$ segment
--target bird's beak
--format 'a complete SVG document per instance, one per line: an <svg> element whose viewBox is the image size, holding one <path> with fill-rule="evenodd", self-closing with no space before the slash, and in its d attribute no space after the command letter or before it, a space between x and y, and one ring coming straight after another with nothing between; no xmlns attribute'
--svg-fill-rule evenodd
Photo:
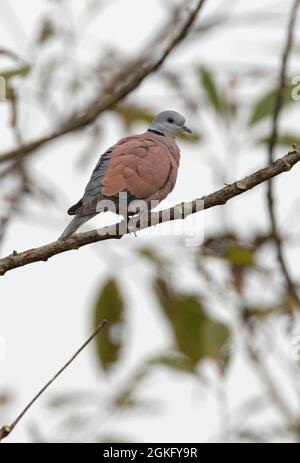
<svg viewBox="0 0 300 463"><path fill-rule="evenodd" d="M183 132L186 132L192 134L192 130L186 126L183 126L182 129Z"/></svg>

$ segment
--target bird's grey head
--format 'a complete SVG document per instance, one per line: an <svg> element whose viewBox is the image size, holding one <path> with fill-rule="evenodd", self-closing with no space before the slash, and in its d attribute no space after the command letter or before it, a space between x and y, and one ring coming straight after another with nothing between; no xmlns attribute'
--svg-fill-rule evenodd
<svg viewBox="0 0 300 463"><path fill-rule="evenodd" d="M168 136L175 138L179 133L184 132L193 133L189 128L185 126L185 119L180 113L173 111L169 110L165 111L159 113L154 119L149 127L149 131L156 132L163 135Z"/></svg>

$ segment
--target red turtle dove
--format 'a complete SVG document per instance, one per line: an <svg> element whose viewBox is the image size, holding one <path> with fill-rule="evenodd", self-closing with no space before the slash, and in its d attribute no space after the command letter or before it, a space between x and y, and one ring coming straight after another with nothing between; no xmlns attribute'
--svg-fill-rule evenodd
<svg viewBox="0 0 300 463"><path fill-rule="evenodd" d="M160 113L155 117L148 130L144 133L123 138L105 152L100 158L85 189L83 197L68 210L68 214L75 216L59 238L65 240L71 235L84 223L102 211L98 207L99 202L110 200L118 208L119 193L126 193L129 201L144 200L146 204L151 206L151 201L159 202L166 198L175 186L180 158L180 151L175 139L180 132L192 132L189 128L185 126L185 118L180 114L174 111L165 111ZM115 208L114 212L120 212Z"/></svg>

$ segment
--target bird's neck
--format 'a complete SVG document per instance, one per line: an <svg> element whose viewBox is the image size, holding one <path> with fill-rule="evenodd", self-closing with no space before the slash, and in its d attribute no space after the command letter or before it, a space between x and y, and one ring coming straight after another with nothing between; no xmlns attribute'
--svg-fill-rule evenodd
<svg viewBox="0 0 300 463"><path fill-rule="evenodd" d="M159 135L165 137L165 134L157 130L152 129L148 129L148 132L153 133L157 135Z"/></svg>

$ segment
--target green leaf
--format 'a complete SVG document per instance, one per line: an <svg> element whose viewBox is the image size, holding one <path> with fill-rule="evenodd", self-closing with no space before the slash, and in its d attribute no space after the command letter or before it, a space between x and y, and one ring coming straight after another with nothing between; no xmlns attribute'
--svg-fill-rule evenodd
<svg viewBox="0 0 300 463"><path fill-rule="evenodd" d="M230 337L230 329L224 324L209 317L204 310L202 302L199 297L200 296L176 294L168 288L164 280L156 280L156 290L160 300L162 308L170 323L178 347L181 352L190 359L193 365L195 365L204 358L210 358L214 360L223 367L227 364L229 357L228 349L225 349Z"/></svg>
<svg viewBox="0 0 300 463"><path fill-rule="evenodd" d="M188 134L184 133L179 134L177 138L188 143L193 144L200 142L202 140L202 136L198 133L200 132L195 132L193 128L193 132L192 134Z"/></svg>
<svg viewBox="0 0 300 463"><path fill-rule="evenodd" d="M12 85L8 82L7 81L5 88L5 96L6 100L12 100L14 99L16 95L15 96L15 91Z"/></svg>
<svg viewBox="0 0 300 463"><path fill-rule="evenodd" d="M278 92L277 88L267 93L263 96L258 99L254 106L249 122L250 126L255 124L259 122L273 114L275 110L276 102ZM291 84L285 86L283 103L285 106L295 102L292 97L292 91L294 86Z"/></svg>
<svg viewBox="0 0 300 463"><path fill-rule="evenodd" d="M255 250L251 248L235 244L230 245L225 249L224 256L233 266L238 267L250 267L255 265L254 254L255 254Z"/></svg>
<svg viewBox="0 0 300 463"><path fill-rule="evenodd" d="M6 80L8 80L14 77L19 76L24 77L28 75L31 70L31 66L29 65L24 65L19 67L4 71L0 71L0 76L1 76Z"/></svg>
<svg viewBox="0 0 300 463"><path fill-rule="evenodd" d="M37 42L40 44L42 44L48 41L53 38L56 34L56 31L54 25L51 20L47 19L46 18L43 22L37 38Z"/></svg>
<svg viewBox="0 0 300 463"><path fill-rule="evenodd" d="M222 101L220 96L215 82L211 73L206 69L202 67L199 71L200 73L200 77L203 89L206 95L208 100L216 111L220 113L221 113L223 108Z"/></svg>
<svg viewBox="0 0 300 463"><path fill-rule="evenodd" d="M101 335L96 337L97 356L103 369L107 372L112 365L118 361L120 352L122 347L122 329L124 322L123 318L124 304L117 283L113 280L108 280L101 289L96 302L94 310L94 324L95 328L105 318L108 322L104 330L102 330Z"/></svg>
<svg viewBox="0 0 300 463"><path fill-rule="evenodd" d="M152 358L148 361L150 365L164 366L177 371L194 374L195 372L195 366L193 362L188 357L175 353L171 354L158 356Z"/></svg>
<svg viewBox="0 0 300 463"><path fill-rule="evenodd" d="M245 314L247 318L264 319L269 316L279 312L280 308L280 304L279 304L272 306L273 305L267 306L247 306L245 309Z"/></svg>
<svg viewBox="0 0 300 463"><path fill-rule="evenodd" d="M144 247L137 250L137 253L141 256L157 266L158 270L160 270L166 266L170 262L166 258L161 256L152 248L148 247Z"/></svg>
<svg viewBox="0 0 300 463"><path fill-rule="evenodd" d="M120 116L124 125L126 129L130 129L134 124L141 121L150 124L154 117L154 113L150 109L136 105L132 104L123 105L118 105L113 108L114 112Z"/></svg>
<svg viewBox="0 0 300 463"><path fill-rule="evenodd" d="M294 144L299 145L300 145L300 135L298 134L286 133L281 135L280 135L277 140L277 144L280 145L290 147ZM270 138L269 137L265 137L258 140L257 139L257 143L262 144L268 144L270 140Z"/></svg>
<svg viewBox="0 0 300 463"><path fill-rule="evenodd" d="M129 377L127 379L122 389L118 391L116 396L112 398L111 406L118 408L130 408L143 406L145 403L141 400L137 399L137 394L136 389L145 378L148 374L150 370L146 363L136 371Z"/></svg>

